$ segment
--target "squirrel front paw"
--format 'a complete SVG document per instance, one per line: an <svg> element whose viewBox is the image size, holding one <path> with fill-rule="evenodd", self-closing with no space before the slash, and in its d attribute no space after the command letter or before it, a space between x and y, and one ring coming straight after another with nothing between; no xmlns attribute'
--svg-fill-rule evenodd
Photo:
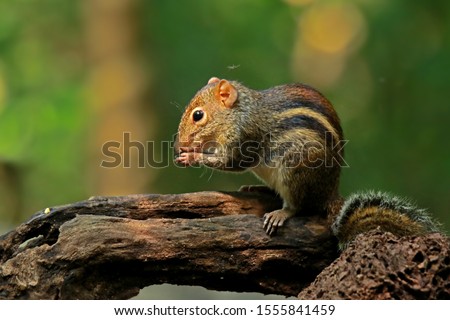
<svg viewBox="0 0 450 320"><path fill-rule="evenodd" d="M277 229L283 225L285 221L291 217L296 213L286 208L281 209L277 210L264 214L264 220L263 227L268 235L271 235L275 233Z"/></svg>
<svg viewBox="0 0 450 320"><path fill-rule="evenodd" d="M200 163L202 163L201 162L203 158L203 154L200 149L196 148L194 148L180 147L180 151L175 160L176 163L187 167L196 165Z"/></svg>

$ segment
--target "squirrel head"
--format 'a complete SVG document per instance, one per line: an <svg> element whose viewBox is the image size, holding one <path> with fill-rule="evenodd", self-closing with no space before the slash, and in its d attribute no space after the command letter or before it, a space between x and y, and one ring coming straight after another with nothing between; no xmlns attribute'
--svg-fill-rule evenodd
<svg viewBox="0 0 450 320"><path fill-rule="evenodd" d="M232 109L237 106L238 95L238 91L232 83L226 80L222 80L216 77L212 77L204 87L197 92L186 108L180 122L176 141L174 146L176 153L180 153L180 148L184 147L207 151L211 148L217 148L228 143L226 131L231 128L230 119L230 114L232 114Z"/></svg>

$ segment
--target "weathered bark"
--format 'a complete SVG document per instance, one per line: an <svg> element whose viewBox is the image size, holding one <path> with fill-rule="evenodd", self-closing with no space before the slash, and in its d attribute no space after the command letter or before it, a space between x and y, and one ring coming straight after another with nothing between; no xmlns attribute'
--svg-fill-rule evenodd
<svg viewBox="0 0 450 320"><path fill-rule="evenodd" d="M374 230L370 232L359 235L351 246L345 250L340 257L322 272L311 285L304 289L299 295L299 299L450 299L450 257L449 238L437 233L421 236L399 238L390 233L384 233Z"/></svg>
<svg viewBox="0 0 450 320"><path fill-rule="evenodd" d="M91 299L129 298L137 294L140 288L153 284L166 283L203 286L210 289L270 293L292 296L301 291L298 298L313 299L450 298L450 270L449 239L442 235L432 234L427 236L398 238L390 234L377 231L360 235L352 245L338 257L335 238L330 234L326 220L310 217L294 217L273 237L267 236L262 228L262 214L281 207L281 201L272 195L260 193L222 192L202 192L177 195L139 195L119 197L96 197L77 203L43 210L11 232L0 237L0 298Z"/></svg>
<svg viewBox="0 0 450 320"><path fill-rule="evenodd" d="M204 192L178 195L140 195L121 197L96 197L89 200L69 205L47 209L37 213L31 220L0 238L0 298L88 299L129 298L137 294L140 288L153 284L165 283L199 285L216 290L253 291L294 296L337 256L335 239L330 235L325 221L315 218L297 218L290 220L275 238L267 236L262 228L262 214L281 206L279 199L269 195L257 193L234 193Z"/></svg>

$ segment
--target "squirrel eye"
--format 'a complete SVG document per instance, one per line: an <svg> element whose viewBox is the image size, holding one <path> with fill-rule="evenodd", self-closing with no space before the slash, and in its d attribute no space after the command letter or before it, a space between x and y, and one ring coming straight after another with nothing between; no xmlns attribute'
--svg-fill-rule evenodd
<svg viewBox="0 0 450 320"><path fill-rule="evenodd" d="M203 107L196 107L191 113L190 117L195 125L198 126L204 126L207 122L207 113L204 109Z"/></svg>
<svg viewBox="0 0 450 320"><path fill-rule="evenodd" d="M195 123L196 122L197 122L201 120L204 116L204 112L201 110L197 110L193 112L192 117Z"/></svg>

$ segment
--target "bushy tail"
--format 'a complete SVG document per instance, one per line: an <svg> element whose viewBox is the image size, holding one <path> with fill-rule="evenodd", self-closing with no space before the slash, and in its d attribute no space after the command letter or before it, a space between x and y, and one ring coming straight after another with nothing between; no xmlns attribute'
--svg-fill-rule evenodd
<svg viewBox="0 0 450 320"><path fill-rule="evenodd" d="M440 232L440 225L430 217L426 210L417 208L416 206L407 200L382 192L367 191L369 192L362 192L351 195L345 202L334 222L332 226L332 231L338 237L340 249L344 249L358 234L379 228L383 231L387 231L399 236L414 235L418 235L436 232Z"/></svg>

